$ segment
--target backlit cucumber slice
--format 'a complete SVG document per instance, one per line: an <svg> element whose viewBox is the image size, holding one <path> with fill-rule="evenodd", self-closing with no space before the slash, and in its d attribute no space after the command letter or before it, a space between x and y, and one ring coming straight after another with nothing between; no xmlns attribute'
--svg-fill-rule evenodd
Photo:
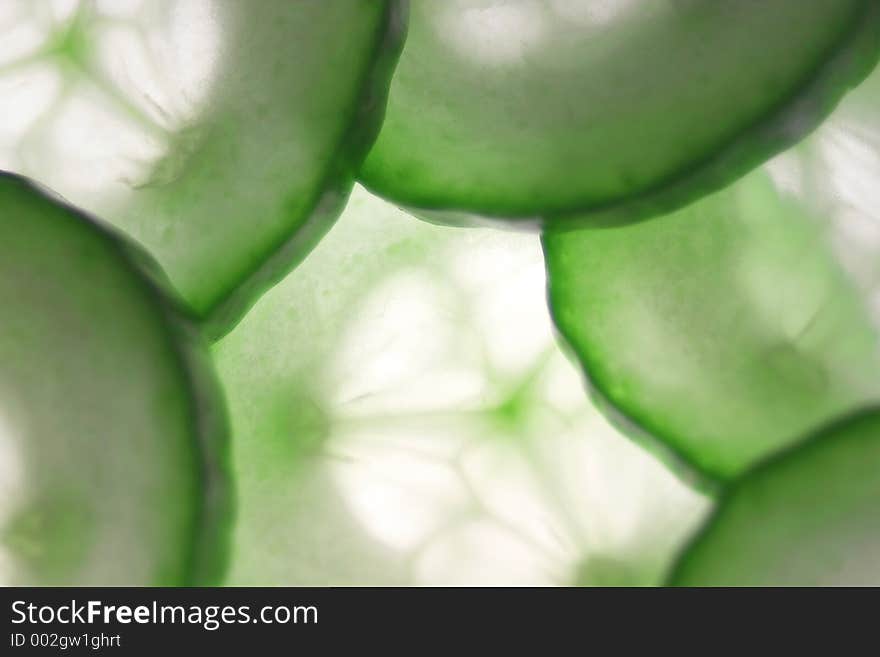
<svg viewBox="0 0 880 657"><path fill-rule="evenodd" d="M73 203L113 223L142 243L159 260L172 282L214 336L228 330L258 295L299 262L332 223L350 190L352 179L377 130L403 27L400 2L375 0L315 1L264 0L258 3L218 0L49 1L7 0L0 5L0 167L28 175L60 192Z"/></svg>
<svg viewBox="0 0 880 657"><path fill-rule="evenodd" d="M537 235L489 230L452 230L419 221L357 187L341 219L300 268L262 298L235 329L212 348L229 400L234 436L234 463L240 503L229 583L237 585L541 584L626 585L661 583L682 541L700 522L708 502L603 420L584 393L578 371L557 346L546 308L543 260Z"/></svg>
<svg viewBox="0 0 880 657"><path fill-rule="evenodd" d="M717 510L681 559L671 581L678 586L880 586L880 464L880 409L856 415L825 429L803 444L756 468L732 484L720 501Z"/></svg>
<svg viewBox="0 0 880 657"><path fill-rule="evenodd" d="M204 347L192 326L179 315L161 290L148 257L77 211L50 198L24 179L0 172L0 492L0 583L12 585L178 585L217 583L225 565L230 505L226 482L226 425L224 408Z"/></svg>
<svg viewBox="0 0 880 657"><path fill-rule="evenodd" d="M880 344L876 295L880 281L863 291L844 268L832 245L832 229L795 199L778 190L764 172L756 172L729 188L676 213L625 227L552 233L545 236L551 303L557 326L572 346L596 389L615 407L711 477L729 478L756 460L867 399L880 397Z"/></svg>
<svg viewBox="0 0 880 657"><path fill-rule="evenodd" d="M880 43L880 6L872 0L769 0L764 2L669 0L413 0L406 46L392 84L386 119L360 177L374 191L400 204L454 213L431 215L458 223L470 213L510 220L561 223L617 223L669 211L724 185L805 135L827 115L849 86L863 78L875 61Z"/></svg>

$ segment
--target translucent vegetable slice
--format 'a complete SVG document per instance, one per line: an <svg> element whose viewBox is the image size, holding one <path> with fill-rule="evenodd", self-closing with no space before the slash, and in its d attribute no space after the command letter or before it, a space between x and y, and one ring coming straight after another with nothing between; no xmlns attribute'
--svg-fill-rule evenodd
<svg viewBox="0 0 880 657"><path fill-rule="evenodd" d="M352 177L377 131L403 26L398 1L297 2L266 0L255 10L251 3L214 0L165 0L41 2L10 0L0 8L0 167L27 174L57 190L74 203L120 227L151 250L196 315L206 319L206 329L216 335L225 332L258 295L301 260L334 220L351 187Z"/></svg>
<svg viewBox="0 0 880 657"><path fill-rule="evenodd" d="M406 46L392 84L386 120L360 176L378 194L413 207L454 211L432 217L458 224L473 213L515 221L523 219L551 223L615 223L671 210L720 187L802 137L826 115L849 86L864 77L875 61L880 43L880 6L868 0L673 1L617 0L456 0L445 2L413 0Z"/></svg>
<svg viewBox="0 0 880 657"><path fill-rule="evenodd" d="M234 457L240 504L230 583L247 585L408 584L648 584L661 582L684 537L698 524L708 503L605 422L584 394L577 370L557 348L546 308L543 261L537 236L489 230L455 231L418 221L358 188L338 223L300 268L263 297L236 329L213 347L228 396L235 435Z"/></svg>
<svg viewBox="0 0 880 657"><path fill-rule="evenodd" d="M225 479L226 431L224 409L204 347L191 326L177 313L156 283L147 257L83 215L44 194L23 179L0 172L0 456L0 583L11 585L183 585L217 583L225 564L230 504Z"/></svg>
<svg viewBox="0 0 880 657"><path fill-rule="evenodd" d="M880 586L880 520L877 513L880 494L880 410L874 409L856 415L823 430L802 445L759 466L733 483L721 499L717 510L683 556L671 580L674 584L691 586Z"/></svg>
<svg viewBox="0 0 880 657"><path fill-rule="evenodd" d="M712 477L726 478L836 416L880 395L880 216L875 182L880 179L880 116L873 101L877 74L847 99L822 129L807 141L731 187L675 213L640 224L616 228L554 232L545 236L551 303L557 326L575 350L594 386L618 410Z"/></svg>
<svg viewBox="0 0 880 657"><path fill-rule="evenodd" d="M545 236L551 303L558 328L575 350L594 386L615 407L711 477L726 478L834 416L880 394L880 346L875 297L862 292L841 265L830 244L830 232L797 201L781 194L762 171L677 213L627 227L557 233Z"/></svg>

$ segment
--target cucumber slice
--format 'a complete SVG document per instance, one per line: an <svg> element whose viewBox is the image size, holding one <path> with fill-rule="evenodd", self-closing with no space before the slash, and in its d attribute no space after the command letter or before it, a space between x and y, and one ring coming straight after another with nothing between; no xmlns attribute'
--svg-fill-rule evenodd
<svg viewBox="0 0 880 657"><path fill-rule="evenodd" d="M880 38L880 6L872 0L796 0L689 2L662 0L557 0L539 1L459 0L444 2L413 0L407 42L392 84L385 122L361 172L361 180L376 193L412 207L454 211L450 215L436 214L433 219L459 223L473 213L509 221L544 222L549 225L617 223L669 211L717 189L804 136L828 113L850 85L863 78L876 61Z"/></svg>
<svg viewBox="0 0 880 657"><path fill-rule="evenodd" d="M683 539L699 524L708 502L606 423L583 392L579 373L557 347L546 308L543 260L537 235L487 230L452 230L417 221L397 208L357 188L339 222L301 266L260 300L234 331L213 347L227 395L235 434L233 463L240 495L231 585L552 584L649 584L662 582Z"/></svg>
<svg viewBox="0 0 880 657"><path fill-rule="evenodd" d="M225 567L230 505L226 481L226 431L224 407L201 338L162 293L148 257L77 211L53 199L19 177L0 172L0 420L0 583L12 585L185 585L217 583Z"/></svg>
<svg viewBox="0 0 880 657"><path fill-rule="evenodd" d="M299 262L333 222L350 190L353 177L377 130L392 68L398 52L403 22L398 1L297 2L266 0L255 10L251 3L214 0L50 3L16 0L3 2L0 16L0 167L29 175L59 191L73 203L115 224L149 248L210 334L217 336L232 326L257 296Z"/></svg>
<svg viewBox="0 0 880 657"><path fill-rule="evenodd" d="M835 226L824 222L800 201L778 190L764 172L755 172L731 187L675 213L626 227L548 233L544 242L550 282L550 299L557 326L576 352L595 388L619 411L713 479L727 479L769 453L798 439L812 428L880 394L880 315L877 303L880 278L862 288L844 265L846 255L835 252Z"/></svg>
<svg viewBox="0 0 880 657"><path fill-rule="evenodd" d="M759 466L733 483L719 502L717 510L680 560L671 580L675 585L694 586L880 586L880 518L877 513L880 494L880 409L862 412L821 431L803 444Z"/></svg>

